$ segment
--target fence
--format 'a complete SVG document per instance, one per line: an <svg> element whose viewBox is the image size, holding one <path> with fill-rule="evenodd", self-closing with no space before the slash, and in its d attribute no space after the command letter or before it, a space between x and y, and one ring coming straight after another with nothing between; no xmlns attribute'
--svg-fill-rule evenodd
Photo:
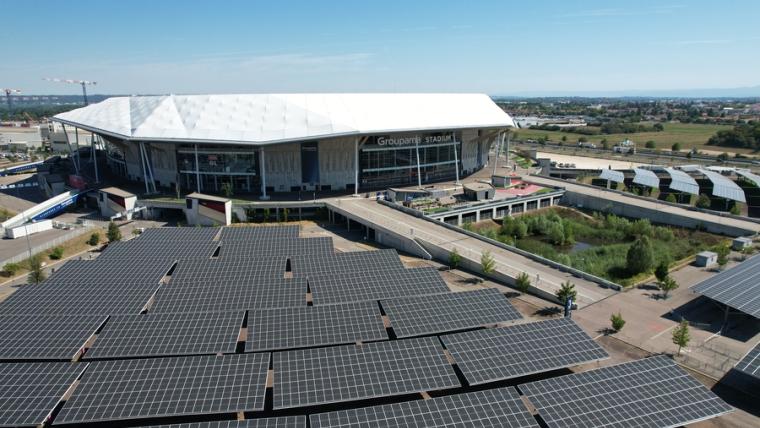
<svg viewBox="0 0 760 428"><path fill-rule="evenodd" d="M92 226L86 226L70 231L67 233L43 244L31 248L31 253L35 255L71 240L88 232L92 229ZM20 254L0 262L0 268L1 268L10 263L17 263L29 258L29 249Z"/></svg>

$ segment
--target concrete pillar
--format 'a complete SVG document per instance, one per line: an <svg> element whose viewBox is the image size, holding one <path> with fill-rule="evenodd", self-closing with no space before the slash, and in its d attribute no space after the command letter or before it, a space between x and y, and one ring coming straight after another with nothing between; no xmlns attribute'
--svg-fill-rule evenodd
<svg viewBox="0 0 760 428"><path fill-rule="evenodd" d="M418 141L415 148L416 150L416 161L417 165L418 181L418 188L422 188L421 177L420 154L419 156L419 145Z"/></svg>
<svg viewBox="0 0 760 428"><path fill-rule="evenodd" d="M456 180L455 184L458 185L460 184L459 171L458 153L457 152L458 150L456 142L456 134L452 132L452 140L454 144L454 148L453 146L454 152L455 162ZM480 142L477 143L480 144ZM460 145L461 147L461 142Z"/></svg>
<svg viewBox="0 0 760 428"><path fill-rule="evenodd" d="M527 212L528 211L527 204L528 206L527 201L523 203L523 212Z"/></svg>
<svg viewBox="0 0 760 428"><path fill-rule="evenodd" d="M475 215L475 222L479 222L480 220L480 210L476 210Z"/></svg>
<svg viewBox="0 0 760 428"><path fill-rule="evenodd" d="M260 150L261 178L262 180L261 185L261 189L262 195L260 199L265 200L269 199L266 192L266 176L265 155L265 151L263 147Z"/></svg>
<svg viewBox="0 0 760 428"><path fill-rule="evenodd" d="M495 206L492 210L492 219L496 219L497 215L497 209Z"/></svg>
<svg viewBox="0 0 760 428"><path fill-rule="evenodd" d="M358 197L359 177L359 148L358 141L359 141L358 137L354 139L355 159L354 158L355 177L355 188L354 195Z"/></svg>
<svg viewBox="0 0 760 428"><path fill-rule="evenodd" d="M457 219L457 225L460 226L462 225L462 214L458 214Z"/></svg>
<svg viewBox="0 0 760 428"><path fill-rule="evenodd" d="M200 193L202 189L201 188L201 183L199 171L199 162L198 149L198 145L196 144L194 145L195 155L195 163L197 192Z"/></svg>
<svg viewBox="0 0 760 428"><path fill-rule="evenodd" d="M350 218L346 217L347 231L351 232L349 231L351 230L350 228Z"/></svg>

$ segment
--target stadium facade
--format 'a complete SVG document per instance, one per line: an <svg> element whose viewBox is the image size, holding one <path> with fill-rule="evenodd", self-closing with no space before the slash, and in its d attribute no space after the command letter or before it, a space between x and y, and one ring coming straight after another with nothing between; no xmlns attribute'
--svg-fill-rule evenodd
<svg viewBox="0 0 760 428"><path fill-rule="evenodd" d="M370 190L395 186L416 185L464 177L487 165L489 149L515 122L484 94L246 94L241 95L134 96L110 98L100 103L57 115L54 120L68 126L92 132L105 145L110 171L131 181L144 182L147 191L161 187L172 188L178 184L183 191L218 192L223 183L230 183L236 192L260 193L323 190Z"/></svg>

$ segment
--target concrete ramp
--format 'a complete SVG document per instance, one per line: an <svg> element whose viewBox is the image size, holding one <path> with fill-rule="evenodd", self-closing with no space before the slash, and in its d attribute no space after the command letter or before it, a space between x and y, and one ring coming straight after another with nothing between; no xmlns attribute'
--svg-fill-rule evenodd
<svg viewBox="0 0 760 428"><path fill-rule="evenodd" d="M496 261L496 271L490 276L495 280L512 284L517 276L524 272L528 274L535 288L534 293L550 300L563 282L568 281L575 284L578 295L577 303L579 307L586 306L616 293L616 291L602 287L592 281L579 278L503 248L466 235L430 221L412 216L392 208L382 205L371 199L348 198L333 200L328 203L328 208L348 215L353 220L375 230L390 231L406 244L411 241L422 247L429 256L443 262L447 262L449 253L456 248L462 258L462 266L473 271L480 271L480 259L483 252L490 251ZM416 254L406 248L395 247L401 250Z"/></svg>

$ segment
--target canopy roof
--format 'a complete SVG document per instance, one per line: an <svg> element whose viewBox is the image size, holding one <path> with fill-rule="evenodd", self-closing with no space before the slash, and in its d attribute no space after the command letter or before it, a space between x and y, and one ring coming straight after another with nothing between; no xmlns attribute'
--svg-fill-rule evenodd
<svg viewBox="0 0 760 428"><path fill-rule="evenodd" d="M705 169L700 169L699 172L703 174L712 182L713 186L712 195L725 198L741 202L746 202L746 200L744 192L735 182L719 173Z"/></svg>
<svg viewBox="0 0 760 428"><path fill-rule="evenodd" d="M96 104L56 115L53 120L80 128L120 138L147 141L177 141L266 144L331 137L474 128L499 128L514 127L514 121L485 94L245 94L231 95L182 95L115 97Z"/></svg>
<svg viewBox="0 0 760 428"><path fill-rule="evenodd" d="M735 173L740 176L741 176L755 184L756 186L760 187L760 176L757 175L747 170L737 169L736 168Z"/></svg>
<svg viewBox="0 0 760 428"><path fill-rule="evenodd" d="M602 169L599 178L621 183L625 182L624 181L624 175L622 171L618 171L610 169Z"/></svg>
<svg viewBox="0 0 760 428"><path fill-rule="evenodd" d="M699 194L699 187L697 182L690 175L683 171L668 167L665 169L672 179L669 187L674 190L697 195Z"/></svg>
<svg viewBox="0 0 760 428"><path fill-rule="evenodd" d="M659 188L659 179L656 174L652 171L647 169L638 168L634 168L635 175L633 181L634 183L638 184L652 188Z"/></svg>

